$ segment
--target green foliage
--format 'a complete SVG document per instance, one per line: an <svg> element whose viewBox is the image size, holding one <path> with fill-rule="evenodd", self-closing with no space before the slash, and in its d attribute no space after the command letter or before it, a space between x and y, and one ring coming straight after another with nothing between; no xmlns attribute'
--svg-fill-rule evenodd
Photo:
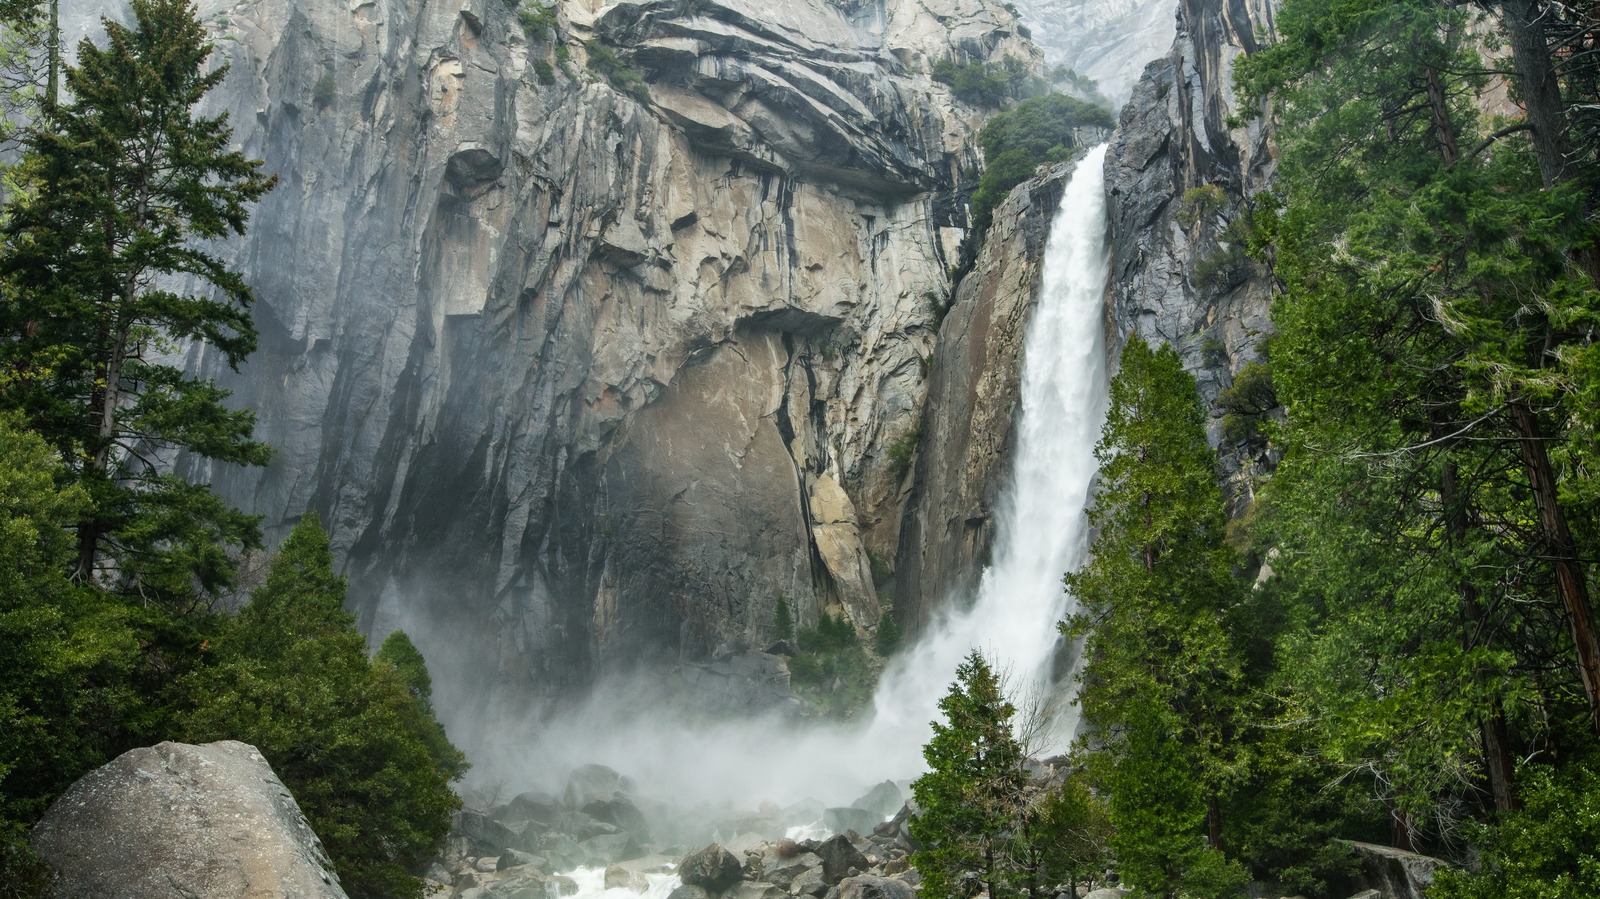
<svg viewBox="0 0 1600 899"><path fill-rule="evenodd" d="M974 227L980 231L987 228L993 210L1015 186L1030 178L1040 164L1065 161L1074 147L1073 130L1084 127L1113 128L1114 120L1106 109L1068 96L1052 94L1023 101L1013 110L993 116L979 135L986 158L986 169L972 200Z"/></svg>
<svg viewBox="0 0 1600 899"><path fill-rule="evenodd" d="M313 88L313 104L318 109L324 109L331 106L336 96L337 83L334 75L330 72L323 75L317 80Z"/></svg>
<svg viewBox="0 0 1600 899"><path fill-rule="evenodd" d="M49 802L83 772L105 761L132 703L129 682L140 652L129 618L119 603L67 579L74 550L66 527L76 521L88 499L80 486L59 487L60 466L43 440L0 417L0 850L19 871L12 875L21 883L25 857L4 847L45 810Z"/></svg>
<svg viewBox="0 0 1600 899"><path fill-rule="evenodd" d="M1600 895L1600 767L1592 756L1557 768L1547 765L1528 765L1518 775L1525 807L1507 816L1494 827L1481 827L1477 832L1482 854L1478 873L1444 870L1429 893L1430 899L1583 899Z"/></svg>
<svg viewBox="0 0 1600 899"><path fill-rule="evenodd" d="M923 752L930 771L911 784L920 812L908 822L912 834L921 847L910 859L924 880L917 890L922 899L946 899L972 896L984 889L994 898L1007 889L1010 879L1005 861L1015 817L1021 807L1027 776L1022 748L1010 730L1015 708L1003 695L998 677L981 654L974 650L957 668L955 681L939 705L945 721L933 721L933 735Z"/></svg>
<svg viewBox="0 0 1600 899"><path fill-rule="evenodd" d="M886 608L880 618L875 635L875 651L880 658L887 658L898 652L902 646L903 640L903 633L895 618L891 608Z"/></svg>
<svg viewBox="0 0 1600 899"><path fill-rule="evenodd" d="M891 478L896 481L901 481L910 470L921 438L921 427L920 422L902 434L888 447L888 467Z"/></svg>
<svg viewBox="0 0 1600 899"><path fill-rule="evenodd" d="M1015 57L1007 56L998 62L985 62L958 63L948 58L939 60L934 64L931 74L934 80L950 87L957 98L974 106L998 108L1011 99L1020 99L1042 93L1046 87L1040 79L1029 72L1025 62Z"/></svg>
<svg viewBox="0 0 1600 899"><path fill-rule="evenodd" d="M214 596L228 587L234 571L228 548L255 545L256 521L223 505L206 489L166 473L153 459L178 451L219 462L260 466L270 455L265 445L252 441L253 415L226 407L227 393L210 381L192 377L165 361L182 341L201 341L235 367L255 347L250 288L206 249L208 241L243 233L250 205L273 186L255 161L232 149L226 116L198 117L192 109L223 78L225 68L201 73L210 52L203 29L184 0L134 0L134 29L107 22L107 45L79 44L79 66L65 72L73 102L54 106L28 135L22 169L29 187L8 209L0 267L7 298L0 310L0 406L20 412L52 445L91 500L78 524L80 580L97 572L127 592L184 605ZM193 295L168 288L178 282L201 286Z"/></svg>
<svg viewBox="0 0 1600 899"><path fill-rule="evenodd" d="M775 640L789 640L795 638L795 628L791 608L787 598L779 596L774 609L773 631Z"/></svg>
<svg viewBox="0 0 1600 899"><path fill-rule="evenodd" d="M1054 895L1058 886L1066 886L1066 896L1077 896L1079 884L1087 885L1105 869L1109 860L1110 839L1113 832L1107 804L1091 790L1085 772L1075 770L1065 775L1060 782L1032 799L1020 816L1019 839L1011 852L1019 871L1019 880L1029 897Z"/></svg>
<svg viewBox="0 0 1600 899"><path fill-rule="evenodd" d="M389 665L414 699L431 712L432 683L424 657L404 631L395 631L386 638L373 658L375 663Z"/></svg>
<svg viewBox="0 0 1600 899"><path fill-rule="evenodd" d="M853 625L843 614L836 617L823 611L816 627L801 630L798 635L798 650L789 660L790 679L798 694L826 717L851 718L869 706L879 668L858 638Z"/></svg>
<svg viewBox="0 0 1600 899"><path fill-rule="evenodd" d="M1216 404L1223 412L1223 440L1234 443L1243 442L1258 434L1260 424L1268 414L1279 406L1273 381L1270 361L1253 361L1246 364L1235 377L1232 385L1221 390Z"/></svg>
<svg viewBox="0 0 1600 899"><path fill-rule="evenodd" d="M524 33L530 41L546 41L558 36L558 14L556 5L546 6L539 0L533 0L532 5L519 7L517 17Z"/></svg>
<svg viewBox="0 0 1600 899"><path fill-rule="evenodd" d="M313 515L306 518L291 535L270 566L265 583L217 643L214 664L183 679L179 688L190 704L180 723L187 740L237 739L256 745L289 787L331 856L347 892L353 897L421 896L423 882L413 874L431 857L448 831L451 811L460 805L448 785L465 771L464 757L446 741L428 706L416 695L427 686L425 666L408 639L389 639L376 662L369 662L352 616L342 609L346 581L334 574L328 541Z"/></svg>
<svg viewBox="0 0 1600 899"><path fill-rule="evenodd" d="M1182 195L1180 209L1176 216L1179 223L1186 229L1192 229L1195 225L1216 215L1226 207L1226 195L1220 186L1213 184L1206 184L1186 190Z"/></svg>
<svg viewBox="0 0 1600 899"><path fill-rule="evenodd" d="M605 78L614 88L642 103L647 103L651 100L648 87L641 73L635 68L617 56L614 50L597 40L585 41L588 68Z"/></svg>
<svg viewBox="0 0 1600 899"><path fill-rule="evenodd" d="M533 64L534 71L539 84L547 86L554 85L556 82L554 70L550 62L544 59L536 59Z"/></svg>
<svg viewBox="0 0 1600 899"><path fill-rule="evenodd" d="M1107 734L1105 753L1111 761L1111 817L1118 833L1113 842L1125 879L1162 896L1179 888L1221 890L1237 875L1233 867L1202 852L1208 810L1241 774L1238 735L1244 710L1241 663L1227 620L1240 595L1226 544L1222 498L1215 482L1215 457L1205 441L1205 414L1193 380L1170 345L1153 350L1136 337L1127 343L1111 386L1111 405L1096 453L1103 466L1090 519L1097 532L1090 564L1065 577L1082 610L1063 628L1089 634L1080 697L1084 720Z"/></svg>

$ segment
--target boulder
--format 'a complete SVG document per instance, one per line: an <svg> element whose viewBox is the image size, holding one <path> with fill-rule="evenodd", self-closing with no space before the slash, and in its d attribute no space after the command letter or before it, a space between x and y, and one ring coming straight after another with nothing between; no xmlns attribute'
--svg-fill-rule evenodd
<svg viewBox="0 0 1600 899"><path fill-rule="evenodd" d="M553 886L557 895L562 896L568 896L575 895L579 890L579 886L574 880L569 877L561 875L557 875L549 878L548 883Z"/></svg>
<svg viewBox="0 0 1600 899"><path fill-rule="evenodd" d="M538 869L542 869L548 866L548 861L541 857L533 854L513 849L507 849L502 852L496 865L496 870L499 871L514 867L531 866Z"/></svg>
<svg viewBox="0 0 1600 899"><path fill-rule="evenodd" d="M563 796L563 802L570 809L580 809L596 800L610 800L616 798L618 793L632 793L633 784L610 767L596 764L589 764L577 768L569 775Z"/></svg>
<svg viewBox="0 0 1600 899"><path fill-rule="evenodd" d="M869 875L860 875L846 878L839 883L836 889L828 894L830 899L916 899L916 891L903 881L893 878Z"/></svg>
<svg viewBox="0 0 1600 899"><path fill-rule="evenodd" d="M710 894L703 887L695 885L684 884L677 887L668 895L667 899L710 899Z"/></svg>
<svg viewBox="0 0 1600 899"><path fill-rule="evenodd" d="M593 866L606 866L641 853L637 845L627 833L616 833L595 836L582 841L579 845L586 864Z"/></svg>
<svg viewBox="0 0 1600 899"><path fill-rule="evenodd" d="M830 886L839 884L849 873L851 867L861 872L866 870L871 866L864 854L844 835L838 834L827 839L818 846L816 853L821 857L823 864L823 880Z"/></svg>
<svg viewBox="0 0 1600 899"><path fill-rule="evenodd" d="M466 840L466 855L476 856L499 855L503 850L521 845L520 834L484 813L465 808L453 813L451 833Z"/></svg>
<svg viewBox="0 0 1600 899"><path fill-rule="evenodd" d="M708 893L719 893L741 880L743 875L742 865L734 855L717 843L713 843L684 858L679 867L679 873L684 885L703 887Z"/></svg>
<svg viewBox="0 0 1600 899"><path fill-rule="evenodd" d="M753 881L740 881L724 892L723 899L783 899L788 895L785 890L769 882Z"/></svg>
<svg viewBox="0 0 1600 899"><path fill-rule="evenodd" d="M906 798L899 786L890 780L884 780L850 804L855 808L873 813L878 823L894 815L903 807Z"/></svg>
<svg viewBox="0 0 1600 899"><path fill-rule="evenodd" d="M290 794L255 747L232 740L198 746L169 742L130 751L83 777L56 801L33 831L33 850L59 872L58 895L119 899L182 895L188 899L289 896L299 899L346 899L326 853Z"/></svg>
<svg viewBox="0 0 1600 899"><path fill-rule="evenodd" d="M816 879L821 880L822 858L814 853L794 851L792 855L786 856L775 846L762 856L761 865L764 879L787 888L791 886L804 872L813 871L817 872Z"/></svg>
<svg viewBox="0 0 1600 899"><path fill-rule="evenodd" d="M825 810L823 818L824 824L831 830L837 833L852 831L863 834L871 833L881 821L881 816L869 811L853 807L833 807Z"/></svg>
<svg viewBox="0 0 1600 899"><path fill-rule="evenodd" d="M1381 845L1352 841L1340 841L1352 849L1361 862L1362 870L1359 880L1362 886L1375 889L1387 899L1424 899L1434 880L1437 870L1449 865L1440 859Z"/></svg>
<svg viewBox="0 0 1600 899"><path fill-rule="evenodd" d="M1112 887L1093 890L1085 895L1082 899L1122 899L1130 893L1130 891L1119 887Z"/></svg>
<svg viewBox="0 0 1600 899"><path fill-rule="evenodd" d="M604 885L606 889L627 889L637 892L643 892L647 889L648 883L642 874L617 864L611 864L604 870Z"/></svg>
<svg viewBox="0 0 1600 899"><path fill-rule="evenodd" d="M582 813L597 821L613 826L632 835L642 842L650 840L649 827L644 815L632 801L622 797L607 800L595 800L583 806Z"/></svg>
<svg viewBox="0 0 1600 899"><path fill-rule="evenodd" d="M560 800L550 794L540 791L532 791L517 795L510 802L496 810L494 817L503 822L522 821L533 821L548 825L554 824L561 809Z"/></svg>

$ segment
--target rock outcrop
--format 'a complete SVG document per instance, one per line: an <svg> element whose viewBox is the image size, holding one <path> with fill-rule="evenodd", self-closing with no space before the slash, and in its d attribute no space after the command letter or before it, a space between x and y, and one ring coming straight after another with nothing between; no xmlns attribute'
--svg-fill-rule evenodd
<svg viewBox="0 0 1600 899"><path fill-rule="evenodd" d="M1241 228L1252 197L1268 185L1276 166L1265 119L1244 117L1231 85L1235 60L1273 32L1273 0L1181 0L1177 34L1169 55L1150 64L1123 110L1106 161L1112 256L1110 325L1113 351L1131 334L1151 342L1170 342L1182 355L1206 399L1212 402L1244 364L1258 358L1257 344L1269 329L1270 281L1262 267L1244 257Z"/></svg>
<svg viewBox="0 0 1600 899"><path fill-rule="evenodd" d="M117 899L180 897L187 899L264 899L291 896L301 899L344 899L345 895L317 836L311 830L295 801L254 746L226 741L197 746L168 742L128 752L83 777L54 803L33 831L33 848L59 874L58 895Z"/></svg>
<svg viewBox="0 0 1600 899"><path fill-rule="evenodd" d="M896 615L906 626L919 626L949 596L971 594L987 560L993 533L990 511L1008 476L1015 415L1019 405L1022 353L1027 323L1036 303L1043 256L1050 228L1075 162L1053 166L1048 174L1017 187L997 209L989 232L972 270L962 279L939 333L939 348L932 360L922 434L912 478L914 496L904 520L896 579Z"/></svg>
<svg viewBox="0 0 1600 899"><path fill-rule="evenodd" d="M258 413L258 434L277 450L266 471L197 470L279 536L308 508L329 526L364 627L378 634L405 626L436 666L441 711L460 720L492 706L583 685L604 669L664 658L700 659L731 638L765 646L778 597L788 597L802 626L827 607L870 629L880 616L869 550L890 559L897 548L901 486L887 450L916 426L949 266L963 234L978 120L925 73L937 58L1038 60L1007 6L994 0L896 0L883 4L567 0L543 14L536 0L423 4L406 0L202 0L200 10L231 70L212 102L233 111L238 136L282 181L258 208L234 260L256 288L260 349L236 376L197 346L189 357Z"/></svg>

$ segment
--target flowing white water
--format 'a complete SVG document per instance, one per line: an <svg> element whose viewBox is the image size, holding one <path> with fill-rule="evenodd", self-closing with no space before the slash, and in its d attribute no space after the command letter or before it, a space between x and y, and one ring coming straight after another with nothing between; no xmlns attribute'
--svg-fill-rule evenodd
<svg viewBox="0 0 1600 899"><path fill-rule="evenodd" d="M507 756L516 762L490 767L502 777L522 779L529 759L555 778L578 764L600 762L632 777L646 792L678 802L793 801L813 795L834 803L849 802L874 782L912 778L924 768L921 750L960 660L976 647L1019 688L1047 681L1059 651L1057 624L1069 609L1061 575L1080 564L1086 547L1085 504L1096 468L1094 454L1107 399L1102 307L1107 277L1102 146L1090 151L1074 171L1051 229L1043 267L1042 288L1025 343L1018 434L1010 484L999 504L992 564L983 574L977 597L941 618L883 674L870 720L858 726L796 728L768 719L686 726L670 710L628 702L628 687L605 691L586 707L538 724L531 742L518 741ZM1058 742L1034 747L1037 752L1065 748Z"/></svg>
<svg viewBox="0 0 1600 899"><path fill-rule="evenodd" d="M1107 280L1106 228L1103 165L1106 146L1095 147L1076 167L1054 220L1044 260L1041 291L1024 346L1018 437L1009 486L1000 504L991 565L984 571L976 599L969 607L948 613L881 679L868 739L893 757L896 772L918 771L922 768L921 748L959 661L975 648L1007 675L1013 690L1047 690L1058 644L1057 624L1070 609L1061 575L1080 566L1087 548L1086 500L1098 466L1093 454L1105 415L1108 391L1105 364L1103 302ZM1058 749L1072 722L1059 722L1040 735L1043 749Z"/></svg>

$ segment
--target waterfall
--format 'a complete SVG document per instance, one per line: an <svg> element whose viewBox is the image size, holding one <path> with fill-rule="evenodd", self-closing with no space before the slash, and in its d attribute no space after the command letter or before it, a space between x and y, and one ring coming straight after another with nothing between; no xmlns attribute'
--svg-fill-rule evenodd
<svg viewBox="0 0 1600 899"><path fill-rule="evenodd" d="M1016 691L1047 689L1058 646L1057 624L1069 611L1070 598L1062 589L1062 574L1080 565L1087 549L1087 521L1083 510L1098 466L1094 454L1107 406L1103 305L1108 266L1103 168L1106 146L1092 149L1076 167L1053 222L1043 265L1042 286L1024 346L1020 413L1011 475L1000 505L991 565L984 571L975 600L968 607L947 612L882 678L867 739L903 773L922 769L921 748L959 661L974 648L981 649ZM1070 720L1055 721L1053 750L1072 729Z"/></svg>
<svg viewBox="0 0 1600 899"><path fill-rule="evenodd" d="M598 762L627 773L659 795L718 801L764 798L791 801L814 795L845 803L873 783L915 777L924 767L921 753L959 660L978 647L1015 687L1046 684L1059 652L1057 624L1069 610L1061 576L1081 562L1087 541L1084 507L1097 466L1093 454L1108 401L1102 314L1108 264L1102 146L1090 151L1075 169L1053 223L1043 265L1040 293L1024 345L1020 409L1011 478L998 507L993 560L972 603L958 603L884 671L869 720L861 724L797 726L769 716L718 722L685 722L669 710L641 708L623 696L602 695L582 708L538 723L529 739L507 748L510 760L537 759L552 774L581 763ZM1061 750L1073 722L1066 720L1052 745L1034 746L1036 751ZM521 762L497 766L503 776L525 776Z"/></svg>

